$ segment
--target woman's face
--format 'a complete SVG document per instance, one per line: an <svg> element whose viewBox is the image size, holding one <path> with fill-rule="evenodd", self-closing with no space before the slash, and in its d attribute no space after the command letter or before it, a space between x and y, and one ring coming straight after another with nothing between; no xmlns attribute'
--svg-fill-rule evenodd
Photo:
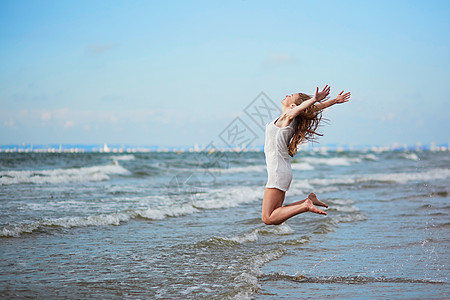
<svg viewBox="0 0 450 300"><path fill-rule="evenodd" d="M281 102L284 106L289 107L293 104L296 105L297 105L296 102L298 103L300 100L300 94L298 93L293 93L295 94L287 95L286 96Z"/></svg>

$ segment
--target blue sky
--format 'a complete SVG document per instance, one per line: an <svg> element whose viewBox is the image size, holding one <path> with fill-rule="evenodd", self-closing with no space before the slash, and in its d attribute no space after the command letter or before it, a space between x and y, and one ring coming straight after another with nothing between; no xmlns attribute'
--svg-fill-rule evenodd
<svg viewBox="0 0 450 300"><path fill-rule="evenodd" d="M349 103L331 108L323 114L331 121L322 128L321 144L381 144L450 143L449 83L450 79L450 1L167 1L12 1L2 0L0 6L0 144L17 143L128 143L142 145L176 146L205 145L212 141L219 141L218 135L238 116L244 117L243 109L262 91L277 104L287 94L300 91L313 93L316 86L331 85L333 95L342 90L350 90L353 96ZM255 130L258 144L263 144L263 132Z"/></svg>

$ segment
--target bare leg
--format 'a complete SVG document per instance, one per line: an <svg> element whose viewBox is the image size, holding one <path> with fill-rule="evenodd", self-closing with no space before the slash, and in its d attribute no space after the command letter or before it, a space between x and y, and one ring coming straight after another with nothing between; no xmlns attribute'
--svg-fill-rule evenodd
<svg viewBox="0 0 450 300"><path fill-rule="evenodd" d="M306 212L311 212L326 215L325 212L315 207L312 199L307 198L300 203L296 203L284 206L282 206L284 201L285 196L285 192L278 189L272 188L266 188L264 195L262 209L262 219L265 224L270 225L278 225L282 223L288 219L298 214Z"/></svg>
<svg viewBox="0 0 450 300"><path fill-rule="evenodd" d="M315 194L316 193L312 193L307 197L312 201L314 205L320 206L328 208L328 205L327 205L319 200L317 198Z"/></svg>
<svg viewBox="0 0 450 300"><path fill-rule="evenodd" d="M308 197L308 199L310 199L314 205L319 206L325 207L328 208L328 205L327 205L319 200L318 200L316 195L313 193L311 193ZM299 201L289 204L285 205L285 206L289 206L296 205L304 203L306 199L304 200Z"/></svg>

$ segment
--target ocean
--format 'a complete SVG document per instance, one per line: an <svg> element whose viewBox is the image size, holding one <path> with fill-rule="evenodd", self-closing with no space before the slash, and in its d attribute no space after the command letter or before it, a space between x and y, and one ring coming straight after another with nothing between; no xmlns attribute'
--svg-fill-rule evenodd
<svg viewBox="0 0 450 300"><path fill-rule="evenodd" d="M448 299L450 295L450 152L415 151L300 151L292 161L294 178L284 203L302 200L312 191L328 205L327 216L305 213L292 218L280 226L267 226L262 223L260 216L266 176L264 152L206 152L90 153L0 153L0 297L4 299L24 298L201 299L358 299L375 298L398 299Z"/></svg>

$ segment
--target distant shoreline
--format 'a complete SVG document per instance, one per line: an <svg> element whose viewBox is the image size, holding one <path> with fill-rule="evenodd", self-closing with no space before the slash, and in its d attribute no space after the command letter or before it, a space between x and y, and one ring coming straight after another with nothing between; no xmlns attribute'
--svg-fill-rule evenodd
<svg viewBox="0 0 450 300"><path fill-rule="evenodd" d="M0 153L93 153L124 153L157 152L174 152L178 153L191 152L264 152L263 145L248 148L242 147L216 147L212 148L211 146L196 145L188 147L171 147L149 146L126 145L120 144L42 144L36 145L32 144L9 144L5 145L0 145ZM450 151L450 142L439 144L433 143L425 145L419 143L415 145L399 144L394 144L389 146L371 145L315 145L307 144L299 146L299 151L325 152L330 151L342 152L347 151L370 151L374 152L395 151Z"/></svg>

